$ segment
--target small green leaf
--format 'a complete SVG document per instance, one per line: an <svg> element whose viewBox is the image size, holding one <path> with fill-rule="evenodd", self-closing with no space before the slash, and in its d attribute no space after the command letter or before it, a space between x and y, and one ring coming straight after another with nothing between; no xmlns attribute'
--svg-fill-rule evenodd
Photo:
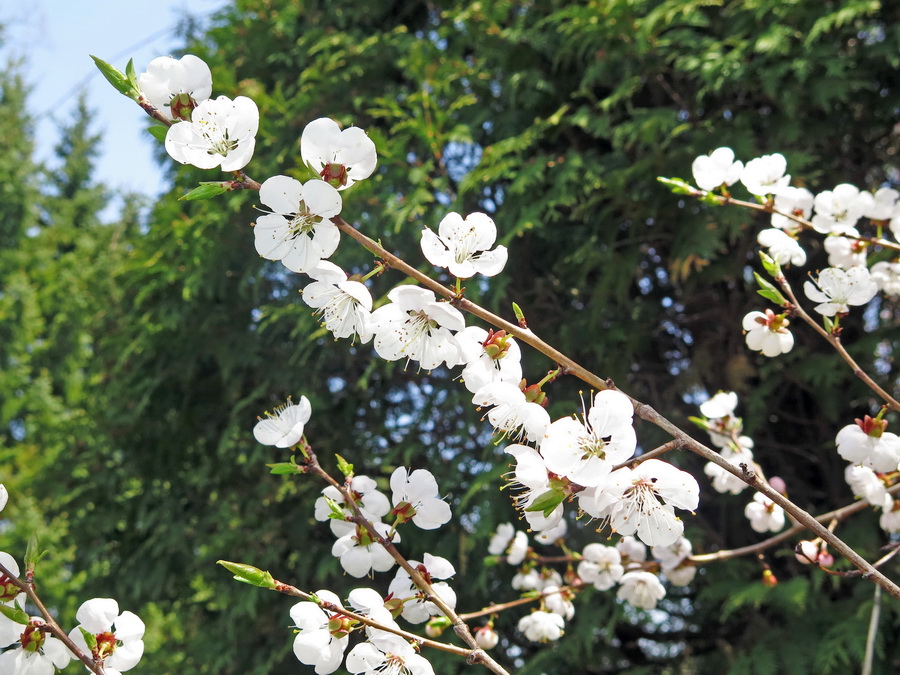
<svg viewBox="0 0 900 675"><path fill-rule="evenodd" d="M669 187L673 194L692 194L696 191L689 183L682 179L678 178L657 177L657 181Z"/></svg>
<svg viewBox="0 0 900 675"><path fill-rule="evenodd" d="M823 315L823 324L826 331L830 334L834 334L836 325L838 325L836 321L833 321L830 317Z"/></svg>
<svg viewBox="0 0 900 675"><path fill-rule="evenodd" d="M526 510L530 512L542 512L545 517L549 517L556 507L564 501L566 497L564 492L557 490L550 490L540 495Z"/></svg>
<svg viewBox="0 0 900 675"><path fill-rule="evenodd" d="M275 588L276 584L274 579L268 571L263 571L250 565L220 560L216 563L221 565L234 575L234 579L255 586L265 588Z"/></svg>
<svg viewBox="0 0 900 675"><path fill-rule="evenodd" d="M32 534L28 542L24 560L27 569L34 570L37 564L42 558L48 554L48 551L38 551L38 540L36 535Z"/></svg>
<svg viewBox="0 0 900 675"><path fill-rule="evenodd" d="M129 81L128 77L112 65L92 55L91 56L100 71L116 90L134 100L138 100L140 93Z"/></svg>
<svg viewBox="0 0 900 675"><path fill-rule="evenodd" d="M754 276L761 289L756 292L763 297L770 300L780 306L788 304L788 302L777 288L769 282L762 278L758 273L754 272Z"/></svg>
<svg viewBox="0 0 900 675"><path fill-rule="evenodd" d="M157 140L164 143L169 127L162 125L154 125L148 128L148 132Z"/></svg>
<svg viewBox="0 0 900 675"><path fill-rule="evenodd" d="M518 324L520 327L527 328L527 322L523 312L517 303L513 302L512 304L512 308Z"/></svg>
<svg viewBox="0 0 900 675"><path fill-rule="evenodd" d="M763 251L760 251L759 254L761 261L765 269L772 277L776 279L783 276L779 263L768 255Z"/></svg>
<svg viewBox="0 0 900 675"><path fill-rule="evenodd" d="M133 62L133 59L129 59L126 68L125 74L129 85L135 90L139 91L140 89L138 82L136 73Z"/></svg>
<svg viewBox="0 0 900 675"><path fill-rule="evenodd" d="M30 616L22 609L12 604L12 606L0 603L0 614L16 623L27 625L30 621Z"/></svg>
<svg viewBox="0 0 900 675"><path fill-rule="evenodd" d="M217 181L215 182L203 182L196 188L179 198L179 200L192 200L209 199L219 195L230 190L231 186L231 181Z"/></svg>
<svg viewBox="0 0 900 675"><path fill-rule="evenodd" d="M93 653L97 647L97 643L95 634L89 632L81 626L78 626L91 653Z"/></svg>
<svg viewBox="0 0 900 675"><path fill-rule="evenodd" d="M302 468L296 464L288 462L279 463L267 464L266 466L270 468L270 473L274 475L291 475L304 473L303 472Z"/></svg>
<svg viewBox="0 0 900 675"><path fill-rule="evenodd" d="M323 498L330 510L328 518L345 521L346 520L346 516L340 504L336 501L327 496L323 495Z"/></svg>
<svg viewBox="0 0 900 675"><path fill-rule="evenodd" d="M350 478L353 476L354 464L348 463L340 454L335 454L338 463L338 467L341 472L346 478Z"/></svg>

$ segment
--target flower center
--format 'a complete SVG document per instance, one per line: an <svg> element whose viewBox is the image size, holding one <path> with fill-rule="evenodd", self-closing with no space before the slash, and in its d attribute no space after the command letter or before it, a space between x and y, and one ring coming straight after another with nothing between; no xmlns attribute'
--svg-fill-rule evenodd
<svg viewBox="0 0 900 675"><path fill-rule="evenodd" d="M203 119L198 122L201 135L208 145L207 153L211 155L217 154L225 157L239 145L239 141L231 138L227 129L223 129L214 121L207 119Z"/></svg>
<svg viewBox="0 0 900 675"><path fill-rule="evenodd" d="M310 212L302 200L299 205L298 210L293 216L289 222L290 234L290 239L295 239L301 235L311 235L318 224L322 222L323 218Z"/></svg>

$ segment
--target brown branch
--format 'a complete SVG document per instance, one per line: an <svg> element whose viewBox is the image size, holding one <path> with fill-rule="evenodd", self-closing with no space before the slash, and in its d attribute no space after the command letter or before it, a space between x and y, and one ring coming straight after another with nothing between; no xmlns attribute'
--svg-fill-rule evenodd
<svg viewBox="0 0 900 675"><path fill-rule="evenodd" d="M0 563L0 574L9 578L15 586L25 593L28 598L38 609L42 616L49 631L67 647L77 659L81 661L89 670L97 675L105 675L103 664L96 661L82 651L59 625L41 600L33 586L33 583L27 583L14 575Z"/></svg>

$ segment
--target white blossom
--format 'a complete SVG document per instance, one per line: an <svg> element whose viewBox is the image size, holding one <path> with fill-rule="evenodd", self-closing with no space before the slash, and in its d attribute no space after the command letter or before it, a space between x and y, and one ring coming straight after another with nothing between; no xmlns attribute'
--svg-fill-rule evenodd
<svg viewBox="0 0 900 675"><path fill-rule="evenodd" d="M186 121L174 124L168 129L165 140L166 150L173 159L183 164L191 164L201 169L210 169L220 166L222 171L235 171L244 167L252 159L259 120L259 113L256 104L249 98L240 96L232 100L224 96L213 99L208 99L200 103L192 113L190 122Z"/></svg>
<svg viewBox="0 0 900 675"><path fill-rule="evenodd" d="M743 318L742 327L746 333L745 338L747 346L752 350L759 351L767 357L775 357L789 352L794 344L794 337L787 328L789 324L785 314L776 315L768 308L765 313L757 311L750 312Z"/></svg>
<svg viewBox="0 0 900 675"><path fill-rule="evenodd" d="M845 470L845 479L856 496L866 500L873 506L887 510L893 506L893 499L888 493L884 483L871 468L858 465L848 465Z"/></svg>
<svg viewBox="0 0 900 675"><path fill-rule="evenodd" d="M526 396L518 386L505 382L494 382L479 389L472 398L473 403L478 406L494 406L488 411L487 416L495 430L504 434L510 440L515 442L526 440L536 443L542 439L550 422L549 415L541 405L527 401Z"/></svg>
<svg viewBox="0 0 900 675"><path fill-rule="evenodd" d="M354 475L351 481L349 488L353 493L359 507L366 519L370 521L380 520L389 513L391 506L388 497L377 489L377 483L370 477L363 475ZM322 490L322 496L317 499L314 505L314 514L317 521L323 522L327 520L333 533L337 537L341 537L355 530L355 524L349 521L329 517L332 512L326 498L331 500L341 506L345 516L355 515L351 508L344 504L344 496L337 487L329 485Z"/></svg>
<svg viewBox="0 0 900 675"><path fill-rule="evenodd" d="M823 234L847 232L850 228L854 227L863 214L873 205L874 199L870 193L860 191L857 187L847 183L836 186L833 190L826 190L816 195L814 201L815 213L812 218L811 222L814 229Z"/></svg>
<svg viewBox="0 0 900 675"><path fill-rule="evenodd" d="M467 389L473 394L483 387L494 382L505 382L516 386L522 379L521 351L517 342L504 331L488 331L476 326L468 326L455 335L465 366L460 376Z"/></svg>
<svg viewBox="0 0 900 675"><path fill-rule="evenodd" d="M336 122L328 118L320 118L311 122L305 128L300 139L301 155L304 162L327 183L340 190L350 187L357 181L365 179L373 173L377 162L377 154L375 146L364 130L358 127L352 127L342 130Z"/></svg>
<svg viewBox="0 0 900 675"><path fill-rule="evenodd" d="M347 655L346 668L351 674L374 675L434 675L433 668L425 658L419 655L409 642L397 635L381 632L380 634L371 636L370 641L356 645Z"/></svg>
<svg viewBox="0 0 900 675"><path fill-rule="evenodd" d="M9 497L7 488L0 482L0 512L4 509L8 502L8 497Z"/></svg>
<svg viewBox="0 0 900 675"><path fill-rule="evenodd" d="M900 500L894 500L892 506L885 507L879 519L879 526L888 533L896 533L900 532Z"/></svg>
<svg viewBox="0 0 900 675"><path fill-rule="evenodd" d="M884 424L867 416L865 420L859 420L855 423L845 426L837 433L836 440L837 449L841 457L850 462L868 467L877 472L897 471L900 463L900 437L896 434L884 431Z"/></svg>
<svg viewBox="0 0 900 675"><path fill-rule="evenodd" d="M541 453L548 469L582 486L595 487L602 484L614 466L632 457L636 448L636 436L632 425L633 405L626 395L614 390L603 390L593 397L590 410L584 415L582 423L573 417L563 418L554 422L548 427L541 444Z"/></svg>
<svg viewBox="0 0 900 675"><path fill-rule="evenodd" d="M266 412L266 419L261 418L254 428L253 433L257 441L265 445L273 445L280 448L286 448L296 445L302 438L305 424L309 421L311 414L311 406L306 396L301 396L299 403L293 405L289 397L286 404L275 408L274 414Z"/></svg>
<svg viewBox="0 0 900 675"><path fill-rule="evenodd" d="M814 196L807 188L785 187L774 198L773 208L781 213L773 213L769 221L773 227L783 230L795 230L800 226L797 222L783 214L788 214L808 220L811 216L814 200Z"/></svg>
<svg viewBox="0 0 900 675"><path fill-rule="evenodd" d="M539 611L535 611L519 619L517 628L524 634L526 638L533 642L539 642L556 641L562 636L565 621L562 616L551 612Z"/></svg>
<svg viewBox="0 0 900 675"><path fill-rule="evenodd" d="M340 237L338 228L330 219L340 213L342 206L340 194L331 186L320 180L311 180L304 184L291 177L279 175L268 178L260 187L260 201L274 211L258 218L254 227L255 247L261 257L271 260L279 260L290 270L296 272L309 272L322 260L333 254L338 245Z"/></svg>
<svg viewBox="0 0 900 675"><path fill-rule="evenodd" d="M322 260L306 273L315 280L302 290L302 299L320 315L324 326L337 338L358 337L363 344L371 339L370 319L372 306L372 298L366 286L359 281L349 280L346 274L340 267L326 260Z"/></svg>
<svg viewBox="0 0 900 675"><path fill-rule="evenodd" d="M506 263L508 255L506 247L498 246L492 251L487 250L496 242L496 227L492 219L484 213L471 213L464 220L459 213L452 212L443 218L439 225L438 234L427 228L422 231L421 246L424 255L434 266L447 268L450 274L461 279L467 279L479 273L485 276L494 276L502 270Z"/></svg>
<svg viewBox="0 0 900 675"><path fill-rule="evenodd" d="M704 472L711 480L713 488L720 493L738 494L748 487L747 483L724 468L712 462L708 462L704 467ZM746 436L739 436L738 443L730 442L722 446L720 452L723 458L736 467L745 464L750 468L756 467L752 452L753 440Z"/></svg>
<svg viewBox="0 0 900 675"><path fill-rule="evenodd" d="M760 245L767 249L769 256L782 265L790 264L800 266L806 264L807 256L797 239L787 234L782 229L769 228L759 232L756 239Z"/></svg>
<svg viewBox="0 0 900 675"><path fill-rule="evenodd" d="M521 531L517 531L514 536L511 543L508 548L506 554L506 561L511 565L518 565L524 561L528 551L528 538L526 533Z"/></svg>
<svg viewBox="0 0 900 675"><path fill-rule="evenodd" d="M625 574L621 579L617 597L636 607L649 610L655 608L657 604L665 595L665 589L655 574L642 571L633 571Z"/></svg>
<svg viewBox="0 0 900 675"><path fill-rule="evenodd" d="M608 515L610 525L614 531L622 535L637 534L643 543L652 546L666 546L677 540L683 532L684 524L675 514L674 507L692 511L697 508L699 501L699 486L693 476L661 460L649 459L634 468L624 467L612 472L607 481L597 492L595 498L597 511Z"/></svg>
<svg viewBox="0 0 900 675"><path fill-rule="evenodd" d="M541 592L543 595L542 601L546 609L553 613L561 616L566 620L571 620L575 613L574 605L571 601L571 595L569 591L565 590L561 591L559 586L555 585L550 585L543 588Z"/></svg>
<svg viewBox="0 0 900 675"><path fill-rule="evenodd" d="M786 160L782 154L767 155L748 161L741 174L740 180L749 192L758 196L776 195L782 193L789 185L791 175L785 175L786 167Z"/></svg>
<svg viewBox="0 0 900 675"><path fill-rule="evenodd" d="M610 589L621 579L624 573L620 551L616 548L596 543L586 545L582 553L583 559L578 563L577 574L583 581L593 584L596 589L603 591Z"/></svg>
<svg viewBox="0 0 900 675"><path fill-rule="evenodd" d="M892 188L882 187L875 192L873 197L862 216L875 220L890 220L895 217L900 216L900 192Z"/></svg>
<svg viewBox="0 0 900 675"><path fill-rule="evenodd" d="M785 517L783 509L761 493L757 492L754 496L753 501L746 506L744 511L745 515L750 521L751 526L755 531L760 533L781 531L785 524Z"/></svg>
<svg viewBox="0 0 900 675"><path fill-rule="evenodd" d="M19 625L21 637L17 646L0 654L0 673L12 675L53 675L57 669L63 669L68 665L72 657L71 653L62 641L40 630L39 626L45 625L43 619L39 617L33 617L30 623L26 626ZM108 669L109 675L115 675L112 669ZM27 641L28 649L24 648Z"/></svg>
<svg viewBox="0 0 900 675"><path fill-rule="evenodd" d="M827 237L824 241L824 248L829 253L828 260L830 266L846 270L856 266L866 266L868 246L848 236L833 235ZM843 234L857 236L859 232L854 228L850 228Z"/></svg>
<svg viewBox="0 0 900 675"><path fill-rule="evenodd" d="M425 594L417 586L405 569L399 567L388 589L389 595L403 601L402 617L412 623L421 623L427 621L430 617L442 615L442 611L432 602L425 599ZM431 585L435 593L451 608L455 609L457 600L456 592L444 581L432 581L436 579L448 579L456 573L453 565L445 558L425 553L422 564L410 559L409 564L420 572Z"/></svg>
<svg viewBox="0 0 900 675"><path fill-rule="evenodd" d="M402 358L419 362L422 369L431 370L445 362L449 368L462 363L460 349L452 333L465 328L463 314L447 302L437 302L432 291L409 285L395 287L388 294L389 304L380 307L373 312L370 319L376 354L391 362Z"/></svg>
<svg viewBox="0 0 900 675"><path fill-rule="evenodd" d="M736 392L729 392L719 391L704 403L700 405L700 411L703 416L710 419L718 419L732 416L736 408L738 402L738 398Z"/></svg>
<svg viewBox="0 0 900 675"><path fill-rule="evenodd" d="M639 563L645 561L647 557L647 550L646 546L633 536L623 536L615 546L627 563Z"/></svg>
<svg viewBox="0 0 900 675"><path fill-rule="evenodd" d="M830 267L820 273L814 283L810 281L804 282L804 291L808 298L814 302L820 303L814 309L822 315L830 317L840 313L849 312L850 305L862 305L868 303L878 291L877 285L872 279L867 269L863 267L853 267L846 271Z"/></svg>
<svg viewBox="0 0 900 675"><path fill-rule="evenodd" d="M315 667L315 672L319 675L326 675L335 671L340 667L349 639L346 629L333 631L330 626L331 619L337 619L337 623L341 624L344 617L340 614L332 614L322 608L315 602L305 601L295 604L290 611L290 615L298 632L294 639L293 646L294 654L301 663ZM315 595L321 600L342 607L340 600L333 592L327 590L318 590Z"/></svg>
<svg viewBox="0 0 900 675"><path fill-rule="evenodd" d="M358 524L353 531L339 538L332 547L332 555L338 558L345 571L352 576L359 578L368 575L371 571L382 572L390 570L396 563L390 553L382 546L365 530ZM388 537L390 529L386 524L373 521L372 525L380 537ZM395 532L392 537L392 542L400 542L400 535Z"/></svg>
<svg viewBox="0 0 900 675"><path fill-rule="evenodd" d="M735 183L740 177L744 167L743 162L734 160L734 151L728 147L720 147L708 155L700 155L692 162L692 172L696 184L701 190L712 191L724 184L729 186Z"/></svg>
<svg viewBox="0 0 900 675"><path fill-rule="evenodd" d="M144 96L161 114L169 119L190 119L190 113L197 105L210 97L212 92L212 76L208 65L198 57L189 54L177 59L165 56L155 58L147 65L147 70L138 77L138 84Z"/></svg>
<svg viewBox="0 0 900 675"><path fill-rule="evenodd" d="M398 467L391 475L390 482L394 511L404 522L410 520L419 528L427 530L437 529L451 519L451 507L439 497L436 479L428 470L420 469L410 472L406 467Z"/></svg>
<svg viewBox="0 0 900 675"><path fill-rule="evenodd" d="M881 261L874 264L870 270L871 277L879 290L889 296L900 296L900 262L895 262Z"/></svg>
<svg viewBox="0 0 900 675"><path fill-rule="evenodd" d="M532 529L539 532L551 529L557 526L563 516L562 494L559 495L560 501L550 512L529 510L536 500L551 491L548 471L543 459L539 453L531 447L519 444L512 444L504 450L515 458L516 464L510 484L522 486L523 490L515 498L516 507L520 510Z"/></svg>
<svg viewBox="0 0 900 675"><path fill-rule="evenodd" d="M77 611L76 619L80 624L68 634L72 641L86 654L91 654L92 650L88 646L81 629L94 636L97 645L94 654L97 659L102 660L106 670L126 671L136 666L142 657L144 649L143 636L146 628L142 620L132 612L126 611L120 614L117 601L109 598L97 598L84 602Z"/></svg>

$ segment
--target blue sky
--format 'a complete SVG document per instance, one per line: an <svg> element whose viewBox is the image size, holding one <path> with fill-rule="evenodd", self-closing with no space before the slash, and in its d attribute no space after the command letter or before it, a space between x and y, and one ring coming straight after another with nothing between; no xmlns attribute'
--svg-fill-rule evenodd
<svg viewBox="0 0 900 675"><path fill-rule="evenodd" d="M0 49L0 60L22 58L25 78L31 84L30 109L36 123L37 156L41 161L50 158L57 138L55 121L70 120L79 90L87 88L90 108L95 112L94 131L102 131L103 138L96 179L112 188L156 195L164 186L152 156L153 140L145 131L144 114L135 104L112 89L95 68L88 54L93 54L123 69L129 57L133 58L138 74L156 56L168 54L180 46L174 30L180 18L186 13L203 18L228 4L227 0L154 0L150 2L134 2L130 0L94 0L90 2L73 2L69 0L32 0L28 3L3 3L0 7L0 24L4 25L4 43Z"/></svg>

